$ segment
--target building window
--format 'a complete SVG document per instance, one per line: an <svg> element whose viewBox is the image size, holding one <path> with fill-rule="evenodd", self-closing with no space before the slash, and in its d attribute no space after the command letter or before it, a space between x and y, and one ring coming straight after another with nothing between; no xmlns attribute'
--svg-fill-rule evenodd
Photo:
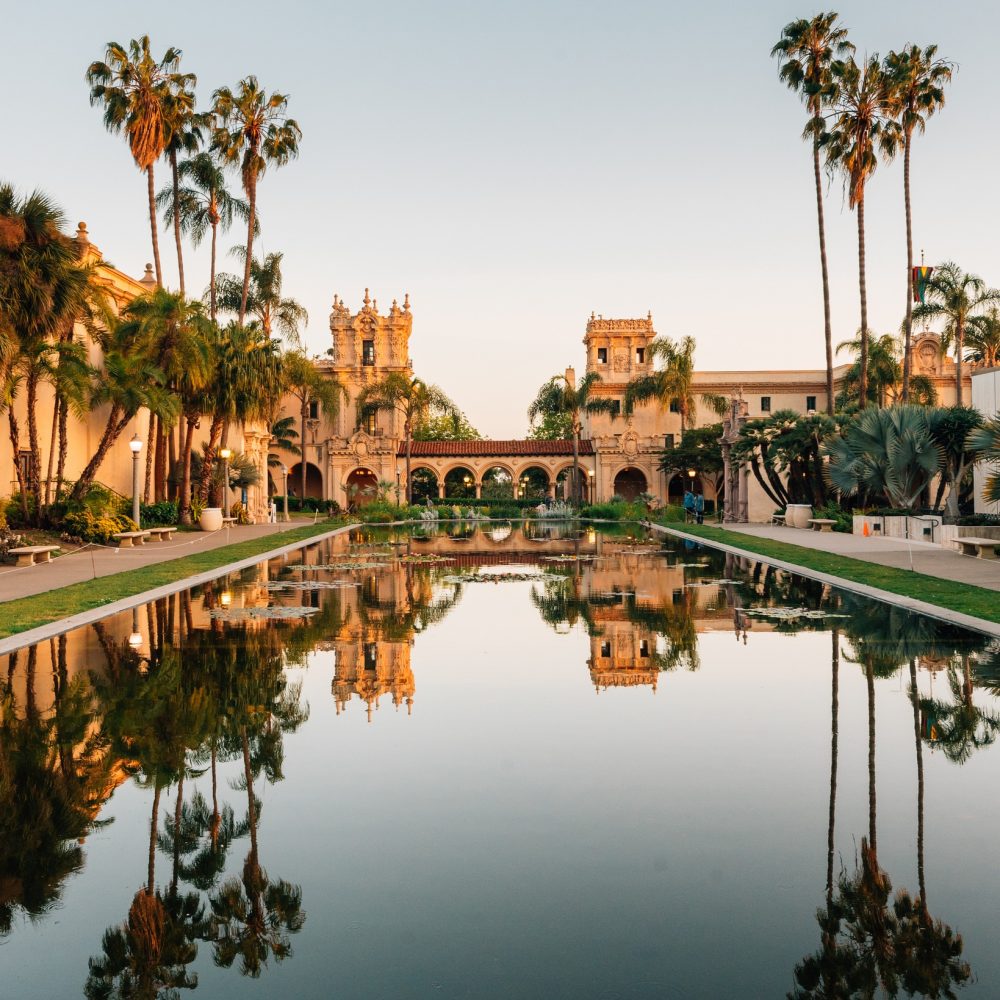
<svg viewBox="0 0 1000 1000"><path fill-rule="evenodd" d="M318 419L319 415L319 403L316 399L309 402L309 407L308 411L310 419Z"/></svg>
<svg viewBox="0 0 1000 1000"><path fill-rule="evenodd" d="M644 364L645 349L642 347L637 348L635 353L636 363L640 365Z"/></svg>
<svg viewBox="0 0 1000 1000"><path fill-rule="evenodd" d="M611 641L603 641L601 644L601 651L600 653L601 657L606 659L611 657Z"/></svg>
<svg viewBox="0 0 1000 1000"><path fill-rule="evenodd" d="M607 364L608 356L608 349L605 347L599 347L597 350L597 363L603 365Z"/></svg>
<svg viewBox="0 0 1000 1000"><path fill-rule="evenodd" d="M18 467L20 474L21 481L27 486L29 479L31 456L31 451L21 450L18 454Z"/></svg>
<svg viewBox="0 0 1000 1000"><path fill-rule="evenodd" d="M806 397L806 408L807 412L812 411L816 411L817 407L817 397L814 395L810 395Z"/></svg>
<svg viewBox="0 0 1000 1000"><path fill-rule="evenodd" d="M364 669L367 671L373 671L377 670L378 656L378 648L377 643L366 643L364 646Z"/></svg>
<svg viewBox="0 0 1000 1000"><path fill-rule="evenodd" d="M760 400L760 408L762 413L771 413L771 396L762 396Z"/></svg>
<svg viewBox="0 0 1000 1000"><path fill-rule="evenodd" d="M665 434L665 447L668 449L673 449L675 446L675 434Z"/></svg>
<svg viewBox="0 0 1000 1000"><path fill-rule="evenodd" d="M364 420L364 429L368 434L373 435L377 433L377 412L373 412L366 413Z"/></svg>
<svg viewBox="0 0 1000 1000"><path fill-rule="evenodd" d="M373 340L363 340L362 363L365 366L375 366L375 346Z"/></svg>
<svg viewBox="0 0 1000 1000"><path fill-rule="evenodd" d="M639 656L642 658L649 658L649 644L647 639L641 639L639 645Z"/></svg>
<svg viewBox="0 0 1000 1000"><path fill-rule="evenodd" d="M621 415L621 401L617 399L611 400L611 417L616 418Z"/></svg>
<svg viewBox="0 0 1000 1000"><path fill-rule="evenodd" d="M669 412L674 413L679 413L680 411L679 404L677 400L672 400L669 405Z"/></svg>

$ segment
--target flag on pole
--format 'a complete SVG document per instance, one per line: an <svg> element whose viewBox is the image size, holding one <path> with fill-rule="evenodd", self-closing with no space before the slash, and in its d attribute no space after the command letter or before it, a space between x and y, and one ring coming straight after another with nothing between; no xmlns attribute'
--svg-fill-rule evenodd
<svg viewBox="0 0 1000 1000"><path fill-rule="evenodd" d="M925 303L926 288L934 268L930 266L921 266L913 266L912 273L913 301L921 304Z"/></svg>

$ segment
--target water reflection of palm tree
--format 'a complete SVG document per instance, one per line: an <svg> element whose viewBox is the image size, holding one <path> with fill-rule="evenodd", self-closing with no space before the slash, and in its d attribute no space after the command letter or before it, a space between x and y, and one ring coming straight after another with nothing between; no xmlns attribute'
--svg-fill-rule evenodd
<svg viewBox="0 0 1000 1000"><path fill-rule="evenodd" d="M948 680L953 699L950 703L931 698L921 699L921 708L926 715L934 720L934 732L930 738L935 745L941 746L948 759L960 764L965 763L977 750L992 745L1000 732L1000 716L975 704L973 700L974 688L971 667L971 657L966 652L960 656L961 675L953 661L948 666Z"/></svg>

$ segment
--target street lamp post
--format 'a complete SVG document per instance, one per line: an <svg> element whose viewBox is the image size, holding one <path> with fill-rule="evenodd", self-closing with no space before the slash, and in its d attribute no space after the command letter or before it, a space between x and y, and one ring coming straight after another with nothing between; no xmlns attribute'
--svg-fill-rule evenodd
<svg viewBox="0 0 1000 1000"><path fill-rule="evenodd" d="M589 498L591 504L595 502L594 494L595 482L595 474L594 470L589 470L588 474L589 476Z"/></svg>
<svg viewBox="0 0 1000 1000"><path fill-rule="evenodd" d="M138 530L140 526L140 469L139 458L142 447L142 442L137 432L129 442L129 446L132 453L133 466L132 487L132 517Z"/></svg>
<svg viewBox="0 0 1000 1000"><path fill-rule="evenodd" d="M230 516L230 495L229 461L233 452L226 446L220 450L220 456L223 460L224 466L223 497L224 516Z"/></svg>
<svg viewBox="0 0 1000 1000"><path fill-rule="evenodd" d="M283 479L283 518L284 522L289 522L288 496L288 467L282 464L281 468Z"/></svg>

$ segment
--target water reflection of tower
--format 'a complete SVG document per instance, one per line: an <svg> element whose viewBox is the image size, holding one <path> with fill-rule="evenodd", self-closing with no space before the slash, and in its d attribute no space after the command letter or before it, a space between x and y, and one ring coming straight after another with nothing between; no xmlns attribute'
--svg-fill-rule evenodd
<svg viewBox="0 0 1000 1000"><path fill-rule="evenodd" d="M414 631L414 611L427 602L431 593L428 574L414 574L409 568L401 567L388 572L372 573L365 577L360 587L343 591L345 605L342 625L335 634L331 644L336 658L332 689L338 716L355 696L366 703L369 722L383 697L388 694L394 706L406 705L408 715L412 712L415 690L415 683L411 665L411 648Z"/></svg>

